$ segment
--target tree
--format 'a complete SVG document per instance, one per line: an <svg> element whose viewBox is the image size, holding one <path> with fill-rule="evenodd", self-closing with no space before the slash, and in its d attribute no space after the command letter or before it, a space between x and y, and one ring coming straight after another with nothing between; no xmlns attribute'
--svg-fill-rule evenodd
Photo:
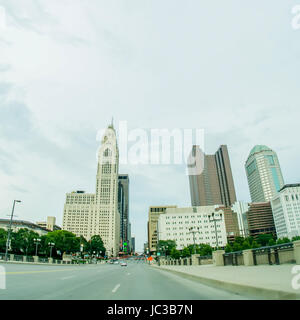
<svg viewBox="0 0 300 320"><path fill-rule="evenodd" d="M7 235L7 231L4 229L0 228L0 252L5 252L6 248Z"/></svg>
<svg viewBox="0 0 300 320"><path fill-rule="evenodd" d="M22 228L17 231L18 232L13 232L12 235L11 247L13 252L19 254L29 255L33 255L35 252L35 247L34 240L35 238L39 238L39 234L33 231L26 228Z"/></svg>
<svg viewBox="0 0 300 320"><path fill-rule="evenodd" d="M241 251L242 249L242 244L238 242L234 242L232 247L233 251Z"/></svg>
<svg viewBox="0 0 300 320"><path fill-rule="evenodd" d="M181 255L180 251L175 248L172 248L171 252L170 254L173 259L179 259Z"/></svg>
<svg viewBox="0 0 300 320"><path fill-rule="evenodd" d="M233 251L233 249L230 243L228 243L225 247L225 252L228 253Z"/></svg>
<svg viewBox="0 0 300 320"><path fill-rule="evenodd" d="M285 237L284 238L278 239L277 238L276 244L283 244L291 242L291 240L289 238Z"/></svg>
<svg viewBox="0 0 300 320"><path fill-rule="evenodd" d="M190 257L191 255L190 249L187 247L185 247L182 251L182 253L181 253L183 257Z"/></svg>
<svg viewBox="0 0 300 320"><path fill-rule="evenodd" d="M94 235L88 243L88 250L91 255L94 253L92 252L96 252L96 254L100 254L100 251L102 256L106 255L105 254L106 249L105 248L102 240L100 236L98 235Z"/></svg>
<svg viewBox="0 0 300 320"><path fill-rule="evenodd" d="M171 253L171 251L174 247L176 250L176 242L173 240L160 240L157 245L157 252L164 253L167 255L170 255Z"/></svg>
<svg viewBox="0 0 300 320"><path fill-rule="evenodd" d="M47 247L49 242L53 242L55 245L55 252L59 251L61 256L65 253L72 253L79 252L80 250L80 240L76 235L71 232L64 230L58 230L50 232L46 235L46 237L44 243Z"/></svg>
<svg viewBox="0 0 300 320"><path fill-rule="evenodd" d="M296 236L292 238L292 241L295 241L300 240L300 236Z"/></svg>
<svg viewBox="0 0 300 320"><path fill-rule="evenodd" d="M257 242L262 246L267 246L268 242L272 239L274 240L273 235L271 234L259 234L257 237Z"/></svg>
<svg viewBox="0 0 300 320"><path fill-rule="evenodd" d="M270 246L276 245L276 241L274 239L270 239L267 245Z"/></svg>
<svg viewBox="0 0 300 320"><path fill-rule="evenodd" d="M202 256L204 256L211 255L213 250L213 248L208 244L200 244L197 248L196 252Z"/></svg>

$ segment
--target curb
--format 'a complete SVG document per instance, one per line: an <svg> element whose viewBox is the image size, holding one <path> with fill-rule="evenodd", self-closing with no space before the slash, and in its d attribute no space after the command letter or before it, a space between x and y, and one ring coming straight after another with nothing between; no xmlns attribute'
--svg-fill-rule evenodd
<svg viewBox="0 0 300 320"><path fill-rule="evenodd" d="M248 285L239 284L225 281L208 278L202 276L198 276L190 274L180 271L171 270L166 268L152 265L162 271L167 271L188 279L197 281L203 284L205 284L218 289L222 289L238 294L243 294L250 297L256 296L268 300L300 300L300 293L294 293L286 291L270 289Z"/></svg>

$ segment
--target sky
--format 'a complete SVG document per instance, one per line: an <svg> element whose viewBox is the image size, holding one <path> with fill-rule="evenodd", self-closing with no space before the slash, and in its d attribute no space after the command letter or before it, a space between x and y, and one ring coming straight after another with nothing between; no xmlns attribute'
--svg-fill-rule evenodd
<svg viewBox="0 0 300 320"><path fill-rule="evenodd" d="M250 201L244 164L252 147L257 144L265 144L277 152L286 183L300 183L299 159L300 72L300 29L293 28L293 8L300 4L300 0L266 1L166 0L162 1L120 0L0 0L0 18L6 22L0 21L0 218L6 218L10 214L14 198L22 200L15 210L16 218L35 222L45 220L47 216L56 216L58 225L62 225L63 208L66 193L75 190L95 191L96 171L96 153L99 147L97 132L110 124L112 117L117 131L119 121L126 121L129 129L203 129L205 133L205 152L212 155L221 144L227 143L238 200ZM150 205L167 205L190 206L189 186L184 165L122 164L119 173L128 173L130 177L130 217L137 250L142 250L147 237L148 209Z"/></svg>

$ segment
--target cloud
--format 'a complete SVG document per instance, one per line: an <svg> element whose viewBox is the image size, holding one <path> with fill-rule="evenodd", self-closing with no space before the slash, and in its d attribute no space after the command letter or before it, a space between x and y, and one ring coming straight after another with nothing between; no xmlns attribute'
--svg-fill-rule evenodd
<svg viewBox="0 0 300 320"><path fill-rule="evenodd" d="M225 4L212 1L155 1L146 2L134 0L129 3L124 1L34 0L0 0L0 4L7 10L8 23L5 33L1 33L0 134L0 186L3 191L0 195L0 210L10 206L11 200L20 195L24 201L18 209L20 216L30 220L44 220L46 215L55 215L61 222L65 193L77 188L93 192L95 188L97 131L109 124L112 116L117 120L127 120L130 128L205 128L205 153L214 153L221 144L227 144L239 199L250 200L244 166L248 153L255 144L266 144L277 152L286 182L299 182L298 160L300 155L298 138L299 100L299 33L290 28L289 2L254 1L241 5L238 0L228 0ZM190 200L185 168L178 166L123 166L122 172L131 174L130 201L132 229L140 249L146 238L145 229L149 205L164 204L188 205Z"/></svg>

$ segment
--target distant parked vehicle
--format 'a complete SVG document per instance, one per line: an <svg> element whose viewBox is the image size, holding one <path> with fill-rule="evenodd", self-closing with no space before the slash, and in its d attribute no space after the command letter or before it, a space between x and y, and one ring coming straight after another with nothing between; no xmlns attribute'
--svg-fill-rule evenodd
<svg viewBox="0 0 300 320"><path fill-rule="evenodd" d="M127 263L125 262L123 262L119 265L123 266L127 266Z"/></svg>

